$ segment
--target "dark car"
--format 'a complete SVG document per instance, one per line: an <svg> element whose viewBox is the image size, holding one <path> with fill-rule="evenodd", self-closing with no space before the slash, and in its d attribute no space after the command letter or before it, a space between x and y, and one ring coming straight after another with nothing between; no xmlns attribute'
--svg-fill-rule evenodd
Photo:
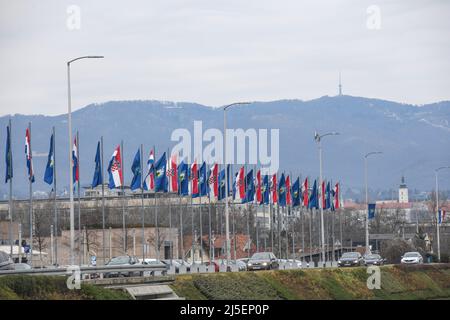
<svg viewBox="0 0 450 320"><path fill-rule="evenodd" d="M380 255L376 254L369 254L364 256L364 264L365 266L374 265L383 265L386 260L387 259L383 259Z"/></svg>
<svg viewBox="0 0 450 320"><path fill-rule="evenodd" d="M345 252L338 261L338 265L339 267L350 266L360 266L364 264L364 260L362 256L359 252Z"/></svg>
<svg viewBox="0 0 450 320"><path fill-rule="evenodd" d="M260 253L255 253L249 260L247 264L247 269L248 271L257 270L265 270L278 269L279 265L278 260L272 252L258 252Z"/></svg>
<svg viewBox="0 0 450 320"><path fill-rule="evenodd" d="M13 262L7 253L0 251L0 270L11 270L12 268Z"/></svg>
<svg viewBox="0 0 450 320"><path fill-rule="evenodd" d="M127 256L122 256L114 257L105 264L107 266L131 266L139 264L139 260L135 257L126 255ZM115 277L125 277L140 276L142 272L138 271L134 271L136 272L130 271L122 271L120 272L109 272L104 274L105 279L106 278Z"/></svg>

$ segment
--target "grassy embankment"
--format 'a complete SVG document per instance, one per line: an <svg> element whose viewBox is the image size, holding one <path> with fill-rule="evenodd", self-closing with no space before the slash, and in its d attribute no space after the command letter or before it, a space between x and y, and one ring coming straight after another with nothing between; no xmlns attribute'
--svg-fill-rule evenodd
<svg viewBox="0 0 450 320"><path fill-rule="evenodd" d="M80 290L68 290L66 283L66 277L56 276L38 276L16 275L10 276L0 276L0 300L12 299L21 300L109 300L121 300L132 299L129 295L123 291L105 289L101 287L87 284L82 284Z"/></svg>
<svg viewBox="0 0 450 320"><path fill-rule="evenodd" d="M367 285L367 269L363 268L296 270L268 271L199 275L184 275L178 277L172 287L178 295L187 299L317 299L433 299L450 298L450 264L441 265L403 266L387 266L381 267L381 290L368 290Z"/></svg>

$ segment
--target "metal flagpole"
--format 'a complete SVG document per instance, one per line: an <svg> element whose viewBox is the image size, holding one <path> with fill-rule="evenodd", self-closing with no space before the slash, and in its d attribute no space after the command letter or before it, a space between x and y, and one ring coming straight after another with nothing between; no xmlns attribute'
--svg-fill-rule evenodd
<svg viewBox="0 0 450 320"><path fill-rule="evenodd" d="M81 257L80 253L81 251L80 249L82 244L81 243L82 236L81 229L81 209L80 188L80 179L78 175L77 187L78 189L78 195L77 193L78 199L78 224L79 244L79 265L81 265L82 260L84 264L84 260L85 256ZM79 171L80 165L80 156L79 149L80 151L79 144L79 133L77 130L76 137L77 158L77 166Z"/></svg>
<svg viewBox="0 0 450 320"><path fill-rule="evenodd" d="M54 262L54 241L53 230L54 226L52 225L50 225L50 241L51 249L50 247L51 251L50 249L51 258L50 261L53 266Z"/></svg>
<svg viewBox="0 0 450 320"><path fill-rule="evenodd" d="M170 259L170 265L172 265L172 261L173 257L172 258L173 253L172 242L172 219L171 200L170 192L171 190L171 181L173 173L171 169L170 173L168 184L169 202L168 200L169 212L169 239ZM169 149L167 149L167 161L170 166L168 164L167 168L171 166L171 156L169 152Z"/></svg>
<svg viewBox="0 0 450 320"><path fill-rule="evenodd" d="M30 245L29 243L30 249L29 248L30 255L30 264L32 267L33 263L33 208L32 187L32 177L33 173L32 158L31 136L32 138L31 129L31 122L30 122L28 127L29 131L29 149L30 147L29 153L30 161L31 175L29 175L29 219L30 227L29 225L30 231Z"/></svg>
<svg viewBox="0 0 450 320"><path fill-rule="evenodd" d="M140 149L140 163L141 179L140 184L141 182L141 195L142 223L142 232L141 236L142 250L142 258L144 262L145 260L145 216L144 195L144 181L143 160L143 144L141 144Z"/></svg>
<svg viewBox="0 0 450 320"><path fill-rule="evenodd" d="M8 167L9 187L9 234L10 248L10 252L11 258L13 255L13 245L12 233L13 211L12 189L12 181L13 175L12 168L13 164L12 159L12 145L11 141L12 141L11 119L12 118L9 118L9 151L8 149L9 154L7 155L8 159L9 166ZM21 248L21 244L19 242L19 253ZM18 262L21 263L21 261Z"/></svg>
<svg viewBox="0 0 450 320"><path fill-rule="evenodd" d="M301 261L304 262L305 246L304 228L304 223L305 217L304 217L305 215L302 209L299 206L299 213L301 221L302 243L302 257Z"/></svg>
<svg viewBox="0 0 450 320"><path fill-rule="evenodd" d="M209 203L209 213L208 211L209 218L208 216L209 222L209 236L208 234L209 242L209 260L211 264L212 258L212 253L214 249L212 247L212 232L211 227L212 229L211 220L211 198L210 196L208 197ZM215 180L215 177L214 178Z"/></svg>
<svg viewBox="0 0 450 320"><path fill-rule="evenodd" d="M191 237L192 239L191 244L191 248L192 264L194 264L194 259L195 257L194 252L195 254L194 239L194 235L195 231L194 224L194 217L193 202L192 191L193 193L193 189L192 187L190 200L191 204L191 229L192 227L191 233Z"/></svg>
<svg viewBox="0 0 450 320"><path fill-rule="evenodd" d="M180 255L179 259L180 258L183 262L184 260L185 255L184 248L183 229L183 208L182 204L181 187L181 183L179 183L179 209L180 229L180 250L178 250Z"/></svg>
<svg viewBox="0 0 450 320"><path fill-rule="evenodd" d="M310 259L309 262L312 263L313 263L312 256L312 222L313 210L311 209L309 213L309 247L309 255Z"/></svg>
<svg viewBox="0 0 450 320"><path fill-rule="evenodd" d="M101 189L102 187L102 233L103 253L103 264L107 263L106 262L106 243L105 224L105 197L104 190L105 192L104 184L105 186L104 171L104 155L103 151L104 149L103 136L101 136L101 168L102 184Z"/></svg>
<svg viewBox="0 0 450 320"><path fill-rule="evenodd" d="M18 257L18 263L22 263L22 231L22 225L20 222L18 225L18 236L19 240Z"/></svg>
<svg viewBox="0 0 450 320"><path fill-rule="evenodd" d="M199 239L200 245L200 256L201 264L203 264L203 247L202 238L203 234L202 221L202 199L201 190L201 186L200 184L199 201L199 223L200 227L199 229L200 235Z"/></svg>
<svg viewBox="0 0 450 320"><path fill-rule="evenodd" d="M54 226L53 224L54 230L54 264L58 266L58 245L57 247L58 241L57 242L58 235L58 221L57 200L57 185L56 164L56 136L55 127L53 127L53 178L54 200Z"/></svg>
<svg viewBox="0 0 450 320"><path fill-rule="evenodd" d="M156 237L156 250L157 258L159 261L160 257L160 238L158 220L158 209L157 202L156 183L156 172L154 172L154 178L155 182L154 189L154 199L155 213L155 217ZM156 152L155 147L154 145L153 150L155 160L156 162Z"/></svg>
<svg viewBox="0 0 450 320"><path fill-rule="evenodd" d="M336 258L335 260L335 212L336 208L334 208L334 209L332 212L332 231L331 229L332 235L332 262L335 262ZM332 203L334 199L331 199L330 197L330 206L334 206L334 203ZM331 189L333 185L333 184L331 182L330 187ZM331 190L330 191L331 193Z"/></svg>
<svg viewBox="0 0 450 320"><path fill-rule="evenodd" d="M125 196L124 179L125 181L124 172L124 158L123 139L121 142L121 161L122 179L121 183L122 197L122 223L123 247L123 251L125 255L127 252L127 233L126 222L125 201Z"/></svg>
<svg viewBox="0 0 450 320"><path fill-rule="evenodd" d="M262 199L263 217L264 225L263 223L264 235L264 251L266 251L267 247L267 236L266 219L266 210L264 200L264 195L262 195Z"/></svg>

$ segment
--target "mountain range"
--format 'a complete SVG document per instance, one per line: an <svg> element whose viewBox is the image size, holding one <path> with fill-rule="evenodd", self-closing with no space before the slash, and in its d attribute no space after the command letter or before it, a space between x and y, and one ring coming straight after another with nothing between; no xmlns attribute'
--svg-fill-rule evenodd
<svg viewBox="0 0 450 320"><path fill-rule="evenodd" d="M403 175L409 188L426 191L434 189L434 168L450 164L450 101L446 101L418 106L377 99L343 95L334 97L326 96L309 101L295 100L282 100L266 102L256 102L231 108L227 113L228 128L280 129L280 171L314 179L319 176L319 159L318 146L314 139L314 133L339 132L338 136L329 136L322 139L324 177L336 181L341 181L343 189L359 194L364 186L364 154L373 151L382 151L384 154L368 157L368 182L371 190L397 189ZM144 145L145 160L151 147L155 146L157 159L162 152L174 146L175 142L170 141L171 133L178 128L186 128L192 132L195 120L202 121L203 131L209 128L223 129L223 112L221 108L205 106L193 102L138 101L114 101L89 105L72 113L74 131L78 130L80 138L80 179L83 186L88 186L92 179L96 146L100 136L104 136L105 167L115 147L123 140L124 148L125 183L129 184L131 180L131 163L140 144ZM24 150L25 130L30 121L32 125L32 144L36 181L32 188L39 193L48 193L52 188L43 182L52 126L55 126L56 134L58 193L68 189L68 141L67 114L55 116L17 114L0 118L0 156L4 159L6 127L10 117L12 122L12 132L14 175L14 193L16 197L27 197L28 191ZM8 193L8 186L3 183L0 187L0 197L5 198ZM450 189L447 175L442 174L442 188ZM0 178L4 180L5 164L3 159L0 164Z"/></svg>

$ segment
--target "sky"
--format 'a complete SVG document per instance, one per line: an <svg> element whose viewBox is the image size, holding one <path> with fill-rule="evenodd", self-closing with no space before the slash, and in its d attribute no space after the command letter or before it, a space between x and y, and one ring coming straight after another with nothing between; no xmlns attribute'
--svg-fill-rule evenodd
<svg viewBox="0 0 450 320"><path fill-rule="evenodd" d="M154 100L195 102L212 106L220 106L236 101L265 101L281 99L310 99L337 94L339 75L341 71L344 94L384 99L413 104L424 104L450 99L450 1L442 0L371 0L327 1L271 0L170 0L124 1L0 0L0 114L36 114L57 115L67 112L67 61L83 55L105 55L104 59L79 60L71 65L72 105L75 110L92 103L100 103L112 100Z"/></svg>

